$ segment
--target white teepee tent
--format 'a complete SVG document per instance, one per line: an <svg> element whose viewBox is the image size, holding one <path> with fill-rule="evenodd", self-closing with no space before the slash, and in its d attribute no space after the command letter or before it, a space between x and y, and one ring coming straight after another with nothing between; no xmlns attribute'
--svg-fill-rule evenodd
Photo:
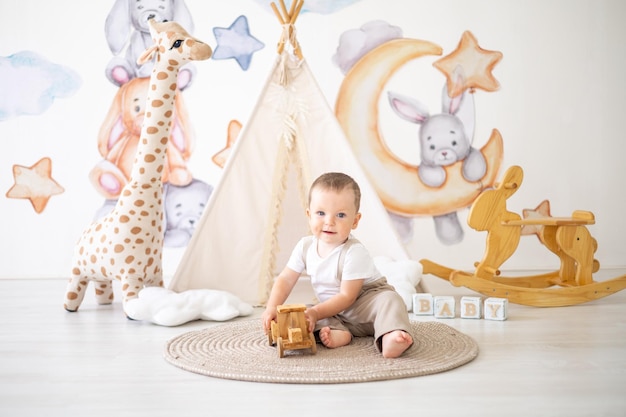
<svg viewBox="0 0 626 417"><path fill-rule="evenodd" d="M305 211L308 201L308 187L317 176L325 172L340 171L352 176L359 184L362 192L361 221L354 234L368 249L373 256L383 256L398 260L410 259L397 237L388 214L355 157L345 136L306 62L301 56L293 28L294 19L286 19L288 23L283 22L284 36L293 46L293 54L279 47L279 55L251 117L238 137L222 175L195 230L170 284L170 289L179 292L191 289L217 289L227 291L254 305L266 303L274 278L283 268L296 242L309 232Z"/></svg>

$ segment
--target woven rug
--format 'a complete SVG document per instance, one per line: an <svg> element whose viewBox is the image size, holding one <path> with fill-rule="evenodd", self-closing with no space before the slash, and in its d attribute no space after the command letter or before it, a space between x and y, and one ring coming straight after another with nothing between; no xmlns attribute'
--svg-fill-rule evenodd
<svg viewBox="0 0 626 417"><path fill-rule="evenodd" d="M478 354L478 346L470 337L440 322L412 322L412 335L415 343L399 358L386 360L376 349L372 337L357 337L347 346L331 350L318 343L316 354L312 354L310 349L286 350L284 358L279 358L276 347L269 345L267 336L261 330L259 320L242 320L182 334L168 341L164 353L165 359L173 365L188 371L213 377L236 380L273 383L324 384L365 382L422 376L450 370L472 361Z"/></svg>

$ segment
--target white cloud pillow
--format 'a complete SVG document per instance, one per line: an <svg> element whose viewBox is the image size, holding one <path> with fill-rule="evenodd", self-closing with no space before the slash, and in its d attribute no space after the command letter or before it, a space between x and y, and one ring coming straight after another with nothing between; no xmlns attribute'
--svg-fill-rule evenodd
<svg viewBox="0 0 626 417"><path fill-rule="evenodd" d="M377 268L387 279L388 283L392 285L401 296L407 307L407 311L411 311L413 306L413 294L417 293L416 287L420 282L423 272L423 268L420 262L412 260L395 261L386 257L375 257L374 261Z"/></svg>
<svg viewBox="0 0 626 417"><path fill-rule="evenodd" d="M129 300L125 308L126 314L132 319L145 321L164 326L177 326L195 320L226 321L239 316L246 316L252 314L254 308L229 292L219 290L205 289L188 290L178 293L162 287L146 287L140 291L138 298Z"/></svg>

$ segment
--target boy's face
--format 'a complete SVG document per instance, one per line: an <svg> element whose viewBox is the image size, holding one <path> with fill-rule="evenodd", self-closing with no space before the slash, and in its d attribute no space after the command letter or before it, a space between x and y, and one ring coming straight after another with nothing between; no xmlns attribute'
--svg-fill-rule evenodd
<svg viewBox="0 0 626 417"><path fill-rule="evenodd" d="M318 188L311 190L311 199L307 214L311 231L320 241L334 247L338 246L344 243L352 230L356 228L361 217L361 214L356 212L355 199L353 190L346 188L338 192L333 190L329 190Z"/></svg>

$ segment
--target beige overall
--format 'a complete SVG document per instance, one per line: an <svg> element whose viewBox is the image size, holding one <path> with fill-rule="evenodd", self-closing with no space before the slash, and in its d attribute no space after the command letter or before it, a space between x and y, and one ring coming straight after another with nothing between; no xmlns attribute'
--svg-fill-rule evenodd
<svg viewBox="0 0 626 417"><path fill-rule="evenodd" d="M338 315L317 321L314 332L317 339L319 330L324 327L330 327L331 329L348 331L355 337L373 336L377 349L381 352L382 335L395 330L400 330L410 333L411 326L405 303L392 286L388 284L386 279L382 277L374 282L363 286L359 295L353 304ZM341 280L345 255L349 247L359 241L351 237L345 244L339 256L337 271L337 278ZM307 253L307 247L303 252Z"/></svg>

